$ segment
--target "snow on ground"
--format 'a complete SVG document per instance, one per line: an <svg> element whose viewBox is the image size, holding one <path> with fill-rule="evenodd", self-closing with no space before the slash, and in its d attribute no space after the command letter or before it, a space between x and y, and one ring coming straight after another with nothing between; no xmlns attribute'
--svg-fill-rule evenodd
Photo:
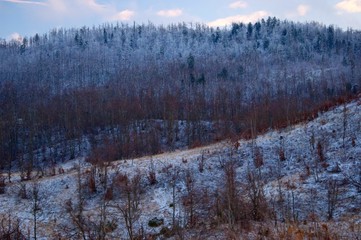
<svg viewBox="0 0 361 240"><path fill-rule="evenodd" d="M309 215L315 213L322 220L327 220L328 195L332 189L330 184L335 183L337 187L337 203L334 208L334 221L349 220L356 224L361 224L361 192L350 180L360 183L361 171L360 155L361 151L361 104L360 99L345 106L340 106L328 112L322 113L315 120L277 131L270 131L254 140L240 140L237 150L233 143L226 141L199 148L113 162L108 168L108 183L118 173L126 174L130 177L141 171L143 191L140 202L141 214L136 226L149 233L158 233L161 227L153 228L148 226L148 221L153 218L165 219L163 226L171 227L173 212L173 177L176 176L174 185L176 202L175 213L177 219L185 219L181 198L185 195L185 172L190 171L193 175L196 186L205 188L210 194L222 186L224 179L223 165L230 160L235 161L238 180L241 185L246 182L247 174L255 169L253 157L257 147L263 159L263 164L257 171L262 178L265 196L280 209L279 220L285 217L283 209L298 220L307 219ZM63 231L71 224L70 216L66 211L66 201L76 204L79 198L78 191L78 166L80 166L82 187L86 189L90 166L82 157L58 166L64 169L65 173L29 181L21 182L15 173L11 183L7 185L5 194L0 195L0 213L15 215L21 220L24 228L32 235L33 217L33 187L38 186L40 199L40 208L37 214L39 225L39 239L51 239L56 235L50 235L50 232ZM104 190L98 182L97 193L83 191L81 196L85 199L84 212L89 215L98 216ZM120 212L114 207L108 207L110 218L119 220L112 236L127 236ZM146 177L152 169L156 172L157 183L151 186ZM109 206L116 206L124 201L117 197L109 202ZM21 197L20 191L26 188L26 196ZM280 151L284 152L285 159L280 159ZM320 160L320 150L324 156L324 160Z"/></svg>

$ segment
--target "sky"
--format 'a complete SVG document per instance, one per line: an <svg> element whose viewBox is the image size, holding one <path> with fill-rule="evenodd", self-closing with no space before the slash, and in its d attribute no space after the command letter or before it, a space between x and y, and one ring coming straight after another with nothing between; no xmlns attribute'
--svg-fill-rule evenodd
<svg viewBox="0 0 361 240"><path fill-rule="evenodd" d="M46 33L55 28L67 28L87 26L98 26L104 23L120 22L141 24L151 22L155 24L164 24L183 22L188 23L192 22L203 23L215 27L229 26L233 22L253 22L269 16L300 22L307 22L316 21L328 25L334 25L345 29L350 28L361 30L361 0L238 0L130 0L0 0L0 39L17 39L23 36L33 36L37 33L41 34Z"/></svg>

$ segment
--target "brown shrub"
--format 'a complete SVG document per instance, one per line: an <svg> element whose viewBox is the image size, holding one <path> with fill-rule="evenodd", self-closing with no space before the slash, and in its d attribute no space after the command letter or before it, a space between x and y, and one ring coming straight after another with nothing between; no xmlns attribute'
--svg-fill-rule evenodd
<svg viewBox="0 0 361 240"><path fill-rule="evenodd" d="M257 168L259 168L264 165L264 162L263 155L260 148L259 147L255 147L254 152L254 159L253 157L254 166Z"/></svg>
<svg viewBox="0 0 361 240"><path fill-rule="evenodd" d="M113 188L112 186L107 188L105 193L104 195L104 199L107 201L113 200Z"/></svg>

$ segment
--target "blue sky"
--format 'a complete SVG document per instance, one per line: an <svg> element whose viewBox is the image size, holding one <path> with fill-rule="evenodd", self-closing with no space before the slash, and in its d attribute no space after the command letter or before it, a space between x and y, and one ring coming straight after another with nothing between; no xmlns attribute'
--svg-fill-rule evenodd
<svg viewBox="0 0 361 240"><path fill-rule="evenodd" d="M211 26L223 26L235 22L253 22L259 19L274 16L279 18L303 22L310 21L317 21L326 24L333 24L345 29L349 27L361 30L361 0L252 0L168 0L0 0L0 38L10 39L22 36L31 36L37 33L45 33L54 28L60 27L64 28L99 25L106 22L122 21L130 23L135 22L140 24L151 22L155 24L166 24L174 22L198 22L207 24Z"/></svg>

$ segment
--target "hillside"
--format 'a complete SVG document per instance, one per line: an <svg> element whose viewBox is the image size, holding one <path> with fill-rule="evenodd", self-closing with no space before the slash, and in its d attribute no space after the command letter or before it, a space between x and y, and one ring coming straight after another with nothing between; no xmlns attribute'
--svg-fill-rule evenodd
<svg viewBox="0 0 361 240"><path fill-rule="evenodd" d="M216 28L196 23L181 23L164 26L115 23L98 26L67 29L60 28L15 40L0 40L0 238L27 239L134 239L145 238L206 239L263 238L276 239L329 238L355 238L361 233L360 216L361 167L359 162L360 140L361 32L313 22L300 23L269 17L253 23L233 23L229 28Z"/></svg>
<svg viewBox="0 0 361 240"><path fill-rule="evenodd" d="M270 129L283 128L307 119L312 119L319 110L326 109L356 95L361 84L361 31L349 29L344 30L332 25L328 26L316 22L300 23L270 17L253 23L235 23L228 28L215 28L199 23L182 23L163 26L115 23L98 26L67 29L60 28L15 40L0 42L0 168L3 172L23 170L23 180L29 179L31 171L45 169L62 162L91 155L105 148L113 149L107 160L125 159L202 146L230 138L247 138Z"/></svg>
<svg viewBox="0 0 361 240"><path fill-rule="evenodd" d="M268 239L300 239L305 238L326 239L356 239L361 233L360 186L361 120L361 99L359 98L349 103L341 105L319 114L314 120L297 124L283 129L270 131L251 140L227 141L194 149L91 165L80 158L55 166L41 177L26 181L20 181L20 173L12 173L11 183L6 182L5 193L0 195L0 208L3 224L9 216L15 229L15 219L19 219L20 231L28 238L34 236L34 222L38 239L115 239L142 236L163 238L200 239L240 238L257 239L264 237ZM0 230L4 232L4 224Z"/></svg>

